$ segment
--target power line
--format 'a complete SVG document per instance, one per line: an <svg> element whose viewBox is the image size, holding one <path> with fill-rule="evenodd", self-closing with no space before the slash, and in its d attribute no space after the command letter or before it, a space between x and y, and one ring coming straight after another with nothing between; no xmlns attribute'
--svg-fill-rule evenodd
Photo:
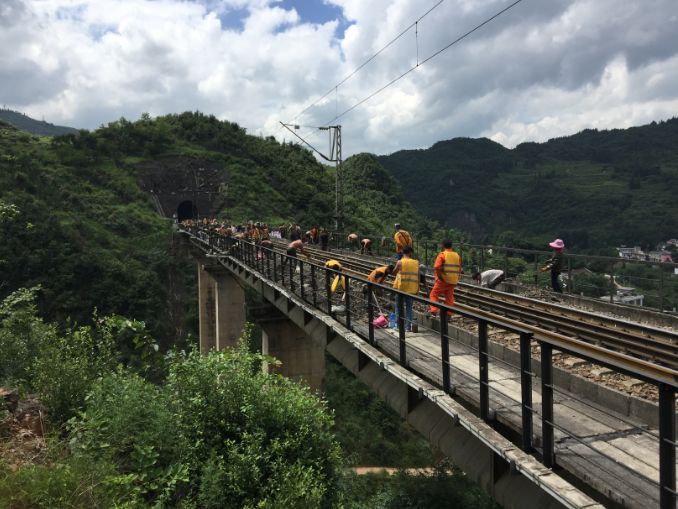
<svg viewBox="0 0 678 509"><path fill-rule="evenodd" d="M492 16L457 38L446 45L422 61L413 66L380 88L330 120L326 124L332 123L366 102L394 84L418 68L442 53L454 45L458 43L512 8L523 0L517 0Z"/></svg>
<svg viewBox="0 0 678 509"><path fill-rule="evenodd" d="M446 0L440 0L422 15L397 35L390 41L335 85L319 98L294 116L288 123L292 123L294 120L320 102L332 93L337 91L338 87L339 87L351 78L393 44L414 27L416 28L419 22L444 2Z"/></svg>

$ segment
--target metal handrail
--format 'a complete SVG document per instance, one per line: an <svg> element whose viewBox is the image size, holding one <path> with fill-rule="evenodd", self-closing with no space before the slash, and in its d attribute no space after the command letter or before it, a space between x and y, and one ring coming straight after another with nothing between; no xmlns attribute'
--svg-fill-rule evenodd
<svg viewBox="0 0 678 509"><path fill-rule="evenodd" d="M449 370L449 338L447 334L447 316L452 313L476 320L478 325L479 392L479 412L482 419L489 420L489 375L488 330L489 325L520 335L522 431L522 448L527 452L532 452L533 420L531 354L530 346L533 339L539 342L541 352L542 434L542 462L548 469L555 465L553 394L553 349L559 350L592 363L599 364L658 386L659 392L660 505L662 509L675 506L676 496L676 452L675 405L678 386L678 371L520 322L489 312L462 305L451 306L380 284L371 282L359 275L353 275L289 255L244 239L217 236L213 231L204 231L197 227L189 228L189 233L212 250L226 247L227 253L222 252L222 256L232 256L264 275L259 269L264 269L258 253L265 253L267 260L272 257L274 280L280 274L284 286L284 268L289 267L289 286L294 294L295 289L293 266L300 262L301 298L307 301L304 291L304 266L310 267L313 279L316 271L323 271L327 306L325 311L320 307L314 291L314 307L332 316L331 278L338 275L345 278L347 295L351 279L367 285L368 338L360 336L374 346L375 338L373 321L374 311L372 296L375 288L390 295L400 295L427 306L433 305L440 310L441 369L444 392L451 394ZM405 326L403 309L399 308L398 317L399 363L407 368ZM349 300L346 304L346 327L353 331ZM270 264L266 270L270 279L271 269ZM277 271L277 259L283 270ZM404 299L399 300L401 307Z"/></svg>

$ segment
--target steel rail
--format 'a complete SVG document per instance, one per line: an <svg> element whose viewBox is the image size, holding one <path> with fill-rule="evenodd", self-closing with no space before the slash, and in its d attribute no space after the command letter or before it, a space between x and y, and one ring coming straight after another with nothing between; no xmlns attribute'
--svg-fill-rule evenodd
<svg viewBox="0 0 678 509"><path fill-rule="evenodd" d="M513 295L462 283L457 288L455 295L458 304L466 304L469 308L484 310L537 327L543 331L551 331L625 354L630 354L646 361L678 369L678 334L671 331L656 328L641 324L541 301L527 297ZM322 262L332 259L340 261L346 270L358 275L364 275L380 264L393 263L393 259L373 258L372 260L342 251L324 251L307 245L303 248L311 254L311 259ZM429 274L428 279L429 284L433 285L433 278Z"/></svg>

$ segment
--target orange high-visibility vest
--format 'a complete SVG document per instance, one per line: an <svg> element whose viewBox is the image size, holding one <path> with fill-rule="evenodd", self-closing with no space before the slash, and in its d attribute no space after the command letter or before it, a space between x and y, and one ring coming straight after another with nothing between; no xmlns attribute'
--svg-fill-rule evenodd
<svg viewBox="0 0 678 509"><path fill-rule="evenodd" d="M396 249L399 253L406 246L412 246L413 243L410 233L402 229L397 231L394 235L394 240L396 244Z"/></svg>
<svg viewBox="0 0 678 509"><path fill-rule="evenodd" d="M457 284L459 280L461 272L461 257L457 252L445 250L442 254L444 254L445 258L441 269L443 281L449 284Z"/></svg>
<svg viewBox="0 0 678 509"><path fill-rule="evenodd" d="M419 290L419 262L416 260L408 258L403 258L401 261L401 269L398 273L394 282L393 287L407 293L417 294Z"/></svg>
<svg viewBox="0 0 678 509"><path fill-rule="evenodd" d="M386 279L388 266L383 266L375 269L368 275L368 281L378 283L382 283ZM377 273L381 273L381 277L377 277Z"/></svg>

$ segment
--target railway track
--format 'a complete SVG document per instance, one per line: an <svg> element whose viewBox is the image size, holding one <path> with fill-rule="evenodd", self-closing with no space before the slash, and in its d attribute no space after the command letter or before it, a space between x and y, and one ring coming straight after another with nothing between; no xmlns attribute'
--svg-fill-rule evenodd
<svg viewBox="0 0 678 509"><path fill-rule="evenodd" d="M500 292L462 283L457 288L455 295L456 304L472 310L478 309L508 318L549 331L564 335L674 369L678 369L678 334L672 331L594 313L532 298ZM311 260L321 264L331 258L339 260L347 273L364 277L375 267L389 263L394 263L392 259L381 257L368 258L343 251L326 252L316 248L304 246L311 255ZM285 252L285 244L277 241L275 249ZM429 289L433 283L433 276L429 274L427 277Z"/></svg>

